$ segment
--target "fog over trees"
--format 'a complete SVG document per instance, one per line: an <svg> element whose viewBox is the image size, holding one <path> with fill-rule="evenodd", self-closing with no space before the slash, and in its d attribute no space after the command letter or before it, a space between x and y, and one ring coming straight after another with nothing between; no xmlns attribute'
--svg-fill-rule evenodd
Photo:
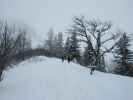
<svg viewBox="0 0 133 100"><path fill-rule="evenodd" d="M110 53L111 53L116 56L114 56L114 61L111 63L115 63L114 64L116 68L112 68L111 72L118 74L132 76L133 70L132 65L133 67L132 50L129 49L131 45L129 44L130 40L126 32L112 32L111 27L112 29L112 23L109 21L103 21L95 19L90 20L86 19L83 15L78 17L73 17L71 25L68 27L67 32L57 32L56 34L52 28L47 32L46 39L41 43L44 44L37 47L37 48L33 49L31 45L32 45L31 39L28 36L28 28L24 28L16 26L12 24L10 24L6 21L1 20L0 23L0 80L2 80L3 71L4 71L9 68L12 68L12 65L19 63L19 62L34 56L42 56L55 57L61 59L62 59L62 61L66 60L69 62L73 62L81 65L87 67L95 66L94 70L98 70L103 72L107 72L106 60L105 59L105 54ZM86 44L83 51L80 49L83 48L82 43ZM68 34L66 35L64 37L64 34ZM66 38L68 39L63 39Z"/></svg>
<svg viewBox="0 0 133 100"><path fill-rule="evenodd" d="M120 40L124 33L126 37L127 33L126 32L120 33L122 32L114 32L111 30L112 26L112 23L109 21L103 21L105 22L96 19L88 20L83 16L78 16L80 17L73 17L72 23L67 30L68 31L64 34L68 34L68 35L67 39L62 42L64 42L62 46L63 49L60 49L64 51L65 52L61 53L61 56L63 60L68 60L68 62L72 61L87 67L93 66L97 66L96 67L95 69L103 72L107 72L108 67L107 67L105 58L105 54L111 53L113 55L120 55L116 53L118 53L118 50L115 48L118 48L120 44L123 45L120 42ZM120 71L120 69L118 70L119 63L117 66L117 63L121 60L117 58L117 60L111 61L110 62L114 63L115 67L117 68L114 68L114 66L110 66L114 70L111 70L109 71L117 74L127 75L131 76L131 74L125 74L128 72L118 73L117 72L117 70ZM56 37L57 34L52 31L51 31L53 39L48 36L48 37L49 41L53 41L53 43L49 44L47 42L48 40L46 40L47 46L48 45L54 44L52 48L57 47L58 47L56 43L57 39ZM132 59L132 52L130 49L129 53L129 55L127 51L126 54L130 56L126 58L128 59L129 58L130 64L126 64L129 68L130 69L132 69L132 62L133 64L131 57ZM86 44L86 48L85 46L84 51L81 51L82 45L81 45L82 43ZM59 54L55 51L59 49L55 48L53 56ZM130 47L127 42L127 49L130 48ZM114 59L116 59L116 56L114 56ZM52 52L53 51L49 49L49 51L50 51ZM55 34L55 37L54 37L54 35L52 34ZM132 73L132 71L130 70L131 72L129 73ZM126 66L124 67L128 68ZM57 54L55 54L56 52ZM120 67L122 67L121 65ZM120 53L120 50L119 51Z"/></svg>

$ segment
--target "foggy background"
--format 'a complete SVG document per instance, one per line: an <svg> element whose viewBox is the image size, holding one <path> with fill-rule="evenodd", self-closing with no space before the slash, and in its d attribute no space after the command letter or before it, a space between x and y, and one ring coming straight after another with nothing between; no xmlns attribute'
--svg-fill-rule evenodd
<svg viewBox="0 0 133 100"><path fill-rule="evenodd" d="M119 30L125 31L131 33L133 32L133 27L132 29L133 24L132 21L133 15L132 11L133 7L133 1L131 0L0 0L0 18L14 21L17 23L22 23L29 26L33 29L34 33L32 36L34 38L34 42L37 43L37 42L41 42L44 37L45 39L46 34L50 28L53 28L55 32L59 32L60 31L65 32L69 27L70 24L71 26L73 16L76 16L83 15L88 19L92 19L94 18L99 19L103 21L107 20L112 22L115 30Z"/></svg>

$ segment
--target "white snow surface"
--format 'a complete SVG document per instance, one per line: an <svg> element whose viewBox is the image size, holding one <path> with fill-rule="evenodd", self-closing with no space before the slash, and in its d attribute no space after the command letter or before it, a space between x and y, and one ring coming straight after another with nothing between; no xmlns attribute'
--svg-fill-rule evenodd
<svg viewBox="0 0 133 100"><path fill-rule="evenodd" d="M5 75L4 79L0 84L0 100L133 100L133 78L110 74L95 71L93 76L89 75L90 70L87 68L82 67L79 65L72 63L69 64L65 61L63 64L61 60L53 58L41 57L36 57L31 59L30 59L23 62L16 66L12 69L6 72Z"/></svg>

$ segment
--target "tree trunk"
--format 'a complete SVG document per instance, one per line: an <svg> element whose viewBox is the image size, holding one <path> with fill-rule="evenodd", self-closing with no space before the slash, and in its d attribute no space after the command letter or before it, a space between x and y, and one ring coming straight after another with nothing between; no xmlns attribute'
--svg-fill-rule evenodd
<svg viewBox="0 0 133 100"><path fill-rule="evenodd" d="M1 67L0 70L0 80L1 82L3 78L2 77L3 71Z"/></svg>

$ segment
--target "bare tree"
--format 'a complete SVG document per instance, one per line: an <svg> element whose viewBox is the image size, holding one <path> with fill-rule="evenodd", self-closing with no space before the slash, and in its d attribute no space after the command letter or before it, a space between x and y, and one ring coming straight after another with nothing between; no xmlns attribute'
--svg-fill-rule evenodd
<svg viewBox="0 0 133 100"><path fill-rule="evenodd" d="M11 25L4 21L0 21L0 80L2 80L2 75L4 70L5 70L9 67L11 67L13 59L13 58L16 54L20 52L19 49L20 47L24 49L26 45L26 39L23 38L22 34L21 34L17 31L19 30L14 27L16 26ZM22 41L23 41L23 45L20 45Z"/></svg>
<svg viewBox="0 0 133 100"><path fill-rule="evenodd" d="M13 54L13 50L15 47L15 42L12 36L13 32L12 34L11 28L10 30L8 23L7 25L7 22L3 22L3 24L1 21L0 30L0 80L2 80L2 74L4 70L5 70L11 55Z"/></svg>
<svg viewBox="0 0 133 100"><path fill-rule="evenodd" d="M104 66L101 66L101 64L103 60L104 54L108 52L111 52L114 47L115 47L116 43L109 48L106 48L104 44L108 43L108 42L117 38L119 36L116 34L111 34L110 36L108 31L111 29L112 25L110 22L102 22L99 20L95 20L95 19L88 21L82 16L83 17L74 17L73 21L74 23L71 27L70 31L75 31L80 37L80 41L85 42L90 47L91 51L93 51L95 57L95 61L94 62L97 70L104 71L105 71L105 70Z"/></svg>
<svg viewBox="0 0 133 100"><path fill-rule="evenodd" d="M25 51L31 49L31 41L28 37L27 35L28 33L26 29L19 29L18 38L19 38L18 47L18 53L19 51L21 58L22 56L23 61L25 58Z"/></svg>
<svg viewBox="0 0 133 100"><path fill-rule="evenodd" d="M63 36L62 32L60 32L56 35L55 34L54 44L53 42L54 45L54 49L53 47L56 57L61 58L63 55L64 46L63 41Z"/></svg>
<svg viewBox="0 0 133 100"><path fill-rule="evenodd" d="M54 45L53 47L54 43L53 45L54 41L54 32L52 28L48 31L47 35L48 35L47 41L46 39L45 44L46 45L44 45L46 49L51 50L49 51L53 52L53 49Z"/></svg>

